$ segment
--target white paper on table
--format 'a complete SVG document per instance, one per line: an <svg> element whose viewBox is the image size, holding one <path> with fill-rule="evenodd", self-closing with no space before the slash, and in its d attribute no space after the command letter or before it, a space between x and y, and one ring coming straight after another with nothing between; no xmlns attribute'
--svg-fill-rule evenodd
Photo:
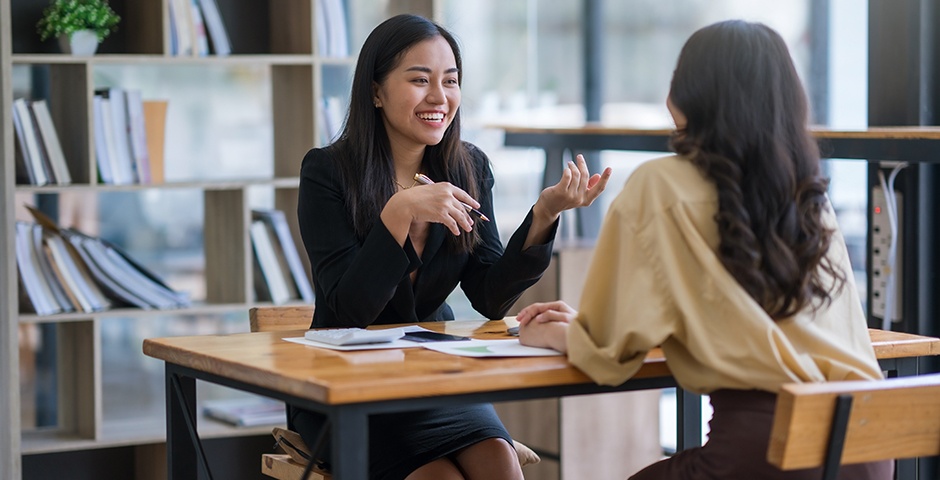
<svg viewBox="0 0 940 480"><path fill-rule="evenodd" d="M527 357L560 356L564 354L551 349L526 346L520 344L518 339L509 339L505 340L480 340L426 343L421 344L424 348L447 354L471 357Z"/></svg>

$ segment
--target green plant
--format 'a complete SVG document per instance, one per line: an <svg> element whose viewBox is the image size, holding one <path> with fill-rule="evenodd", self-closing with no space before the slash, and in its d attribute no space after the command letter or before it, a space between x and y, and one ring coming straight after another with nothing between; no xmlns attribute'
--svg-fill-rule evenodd
<svg viewBox="0 0 940 480"><path fill-rule="evenodd" d="M80 30L91 30L95 32L100 42L116 29L120 18L104 0L55 0L52 4L45 8L42 16L37 25L37 30L42 40L63 35L67 35Z"/></svg>

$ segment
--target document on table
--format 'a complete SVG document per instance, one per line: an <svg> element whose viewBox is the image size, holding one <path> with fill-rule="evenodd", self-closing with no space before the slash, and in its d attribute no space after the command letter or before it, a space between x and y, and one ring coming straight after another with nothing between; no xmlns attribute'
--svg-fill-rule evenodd
<svg viewBox="0 0 940 480"><path fill-rule="evenodd" d="M447 354L471 357L526 357L559 356L564 354L551 349L526 346L520 344L518 339L507 339L505 340L475 340L459 342L440 342L423 345L425 348Z"/></svg>
<svg viewBox="0 0 940 480"><path fill-rule="evenodd" d="M379 343L339 346L308 340L303 337L290 337L283 340L304 345L340 351L355 351L410 348L421 347L438 352L452 355L481 358L490 357L522 357L561 356L561 353L551 349L532 347L521 345L517 339L493 340L480 340L476 339L456 341L446 341L419 343L402 339L384 343ZM416 326L403 327L406 332L421 331L430 331L424 328Z"/></svg>

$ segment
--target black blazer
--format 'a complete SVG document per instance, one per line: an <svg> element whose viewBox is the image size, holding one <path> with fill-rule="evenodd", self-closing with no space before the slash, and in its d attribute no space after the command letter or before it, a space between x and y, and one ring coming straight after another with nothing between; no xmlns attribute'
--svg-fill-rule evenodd
<svg viewBox="0 0 940 480"><path fill-rule="evenodd" d="M477 221L473 227L479 229L482 242L470 253L453 253L444 243L446 236L452 234L441 224L431 224L423 254L420 259L408 239L402 248L379 219L362 241L357 239L344 203L341 175L336 166L336 159L329 148L309 150L302 163L298 207L300 231L312 268L316 299L312 327L363 327L368 325L453 320L453 313L445 299L459 284L476 310L488 318L501 319L524 290L535 283L548 266L558 222L553 225L548 243L521 250L533 218L531 209L504 249L499 239L493 208L492 189L494 182L488 159L479 149L467 143L479 170L487 173L480 181L480 209L491 221ZM420 269L414 286L408 275L416 269Z"/></svg>

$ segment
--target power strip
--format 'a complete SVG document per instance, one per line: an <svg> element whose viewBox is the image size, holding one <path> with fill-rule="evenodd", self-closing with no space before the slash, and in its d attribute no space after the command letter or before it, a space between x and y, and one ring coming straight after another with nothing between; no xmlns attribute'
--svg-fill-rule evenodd
<svg viewBox="0 0 940 480"><path fill-rule="evenodd" d="M892 274L889 264L889 248L891 240L891 228L884 190L879 186L872 186L872 211L870 224L871 246L871 282L870 305L872 316L881 319L885 318L888 275ZM895 287L893 313L890 318L894 322L899 322L902 318L901 294L902 290L902 263L901 236L903 211L902 196L900 192L895 191L895 195L898 214L897 225L898 237L897 241L894 274L894 283Z"/></svg>

